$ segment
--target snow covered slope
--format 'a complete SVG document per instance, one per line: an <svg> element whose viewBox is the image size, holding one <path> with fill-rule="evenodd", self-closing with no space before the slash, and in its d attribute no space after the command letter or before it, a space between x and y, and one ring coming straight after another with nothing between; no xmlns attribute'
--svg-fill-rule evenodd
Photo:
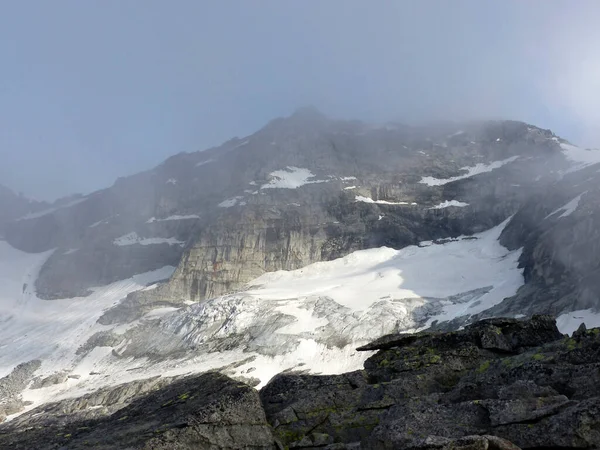
<svg viewBox="0 0 600 450"><path fill-rule="evenodd" d="M334 261L316 263L299 270L268 273L250 282L244 291L181 308L158 308L132 324L104 326L96 323L103 310L124 298L126 294L169 276L173 269L169 267L96 289L89 297L50 301L38 300L30 286L38 268L49 254L27 255L1 242L0 267L14 280L26 280L25 291L20 283L7 284L2 292L3 303L11 305L3 316L0 339L4 347L0 359L0 374L8 374L16 364L36 358L42 359L42 365L35 375L44 378L60 372L71 375L65 382L25 391L23 398L33 402L31 408L44 402L78 395L105 386L157 375L175 375L216 369L262 386L275 374L288 369L303 370L315 373L339 373L360 368L368 353L357 353L355 348L384 334L423 328L435 320L447 320L456 316L475 314L514 294L524 281L517 265L520 251L508 251L497 242L506 222L490 230L471 237L461 237L437 244L428 242L398 250L383 247L356 252Z"/></svg>
<svg viewBox="0 0 600 450"><path fill-rule="evenodd" d="M13 248L4 241L0 242L0 378L9 374L18 364L34 360L41 360L41 367L36 374L42 377L46 374L71 373L77 366L83 383L90 372L84 372L81 364L83 359L78 350L93 334L106 328L96 322L103 311L117 303L129 293L144 288L154 282L164 280L172 274L174 267L168 266L102 287L93 289L93 293L85 298L76 298L48 301L37 298L34 289L35 280L41 267L52 251L36 254L29 254Z"/></svg>
<svg viewBox="0 0 600 450"><path fill-rule="evenodd" d="M23 220L6 222L5 242L0 243L0 332L0 376L10 373L18 364L38 358L42 362L23 398L36 404L128 381L158 375L174 375L215 369L260 385L285 369L334 374L359 368L368 354L355 352L356 347L387 333L416 330L431 326L461 326L461 320L486 313L508 316L548 312L558 315L587 310L585 317L594 318L600 283L594 284L598 258L595 211L600 211L600 176L596 174L596 154L565 148L551 132L516 122L488 122L449 129L399 127L372 129L361 123L292 117L274 122L247 138L233 140L210 151L176 155L155 169L117 181L113 187L86 196L84 201L55 208L23 211ZM576 325L569 315L562 320L568 329Z"/></svg>

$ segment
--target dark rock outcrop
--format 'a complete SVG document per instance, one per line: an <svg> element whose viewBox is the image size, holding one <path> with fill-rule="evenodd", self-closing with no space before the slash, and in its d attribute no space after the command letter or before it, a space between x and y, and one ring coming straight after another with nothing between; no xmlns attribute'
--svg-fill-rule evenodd
<svg viewBox="0 0 600 450"><path fill-rule="evenodd" d="M572 338L562 336L549 316L534 316L531 320L519 321L508 319L486 320L451 333L432 332L385 337L362 349L379 351L365 362L365 370L338 376L316 376L285 374L275 377L260 393L275 435L291 448L309 448L338 443L372 449L491 448L515 448L509 442L523 448L596 448L600 443L600 367L600 329L583 332ZM502 439L488 439L483 435L492 435Z"/></svg>
<svg viewBox="0 0 600 450"><path fill-rule="evenodd" d="M150 450L195 449L275 449L276 445L256 391L248 386L216 373L208 373L197 377L178 380L161 386L154 383L154 390L134 400L128 405L111 414L81 421L81 416L73 416L76 420L65 419L61 405L47 405L40 418L33 413L0 427L0 448L29 450L34 449L145 449Z"/></svg>

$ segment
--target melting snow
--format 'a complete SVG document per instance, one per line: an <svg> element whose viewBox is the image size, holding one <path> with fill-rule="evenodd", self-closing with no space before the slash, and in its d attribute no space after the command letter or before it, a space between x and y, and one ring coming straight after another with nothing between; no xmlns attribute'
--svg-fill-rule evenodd
<svg viewBox="0 0 600 450"><path fill-rule="evenodd" d="M92 334L105 328L95 323L105 309L114 305L129 293L142 288L147 284L169 278L176 268L168 266L99 288L93 288L93 293L89 297L53 300L49 301L37 298L34 288L35 281L41 267L52 251L39 254L28 254L15 249L5 242L0 240L0 324L0 377L9 373L17 364L38 358L43 359L42 372L49 373L64 369L76 358L75 352Z"/></svg>
<svg viewBox="0 0 600 450"><path fill-rule="evenodd" d="M179 245L183 246L185 243L184 241L180 241L173 237L171 238L142 238L138 236L136 232L132 232L115 239L113 243L118 246L126 246L138 244L143 245L150 245L161 244L165 243L171 245Z"/></svg>
<svg viewBox="0 0 600 450"><path fill-rule="evenodd" d="M350 190L358 188L355 186L346 186L348 187L344 187L344 190Z"/></svg>
<svg viewBox="0 0 600 450"><path fill-rule="evenodd" d="M565 211L557 218L562 218L568 216L574 212L577 208L581 199L582 195L588 192L586 191L577 196L566 204L547 215L545 218L546 219L556 214L561 211Z"/></svg>
<svg viewBox="0 0 600 450"><path fill-rule="evenodd" d="M150 223L163 221L184 220L197 219L201 218L197 215L174 215L164 218L160 218L158 219L154 217L148 219L146 223Z"/></svg>
<svg viewBox="0 0 600 450"><path fill-rule="evenodd" d="M468 203L463 202L455 200L451 200L449 201L447 200L433 207L429 208L430 209L441 209L449 207L465 207L469 205Z"/></svg>
<svg viewBox="0 0 600 450"><path fill-rule="evenodd" d="M237 204L239 200L243 199L243 197L241 196L237 196L232 198L225 200L218 204L218 207L225 208L233 207Z"/></svg>
<svg viewBox="0 0 600 450"><path fill-rule="evenodd" d="M289 166L286 169L275 171L269 174L273 178L268 183L261 186L261 189L274 188L295 189L304 185L309 184L328 182L325 180L309 180L310 178L314 178L315 176L311 171L305 168L301 168Z"/></svg>
<svg viewBox="0 0 600 450"><path fill-rule="evenodd" d="M128 293L170 276L174 269L170 267L97 289L87 298L50 301L40 301L28 288L22 293L22 279L33 286L38 268L48 255L28 255L0 242L0 276L8 276L8 283L0 282L0 299L10 307L1 310L10 312L0 328L0 342L9 343L0 354L0 370L7 374L18 363L39 357L44 359L41 372L46 374L65 369L81 375L81 379L34 391L26 390L22 398L39 403L78 395L108 384L114 384L157 375L170 376L219 368L236 363L231 375L258 377L262 386L276 373L299 366L313 373L340 373L360 368L370 352L355 352L355 346L371 336L414 329L416 317L444 320L480 312L515 294L524 281L518 266L519 251L508 251L497 240L506 223L470 238L420 247L411 246L398 251L385 247L355 252L337 260L313 264L297 270L266 273L249 284L253 287L230 296L220 297L175 311L163 308L150 313L146 317L160 318L162 326L172 326L186 337L200 333L194 324L206 321L210 329L223 314L228 325L218 331L220 338L232 333L244 334L271 317L263 314L283 314L294 321L285 320L273 334L294 343L284 352L275 356L240 349L188 355L186 360L149 361L145 359L115 358L108 347L97 348L82 360L76 359L75 350L96 331L111 329L95 323L103 310L115 304ZM322 327L348 337L349 345L342 348L328 346L316 339ZM247 346L262 347L270 343L251 341ZM332 310L317 309L317 305L335 305ZM197 335L197 340L210 339L211 333ZM91 370L100 372L103 376L89 376ZM189 317L192 322L180 322Z"/></svg>
<svg viewBox="0 0 600 450"><path fill-rule="evenodd" d="M261 287L248 293L259 296L262 300L289 299L312 295L324 295L355 311L364 310L384 296L389 295L397 299L422 299L443 298L485 287L491 289L468 303L450 304L440 316L448 320L459 316L478 313L497 304L506 297L514 295L523 282L522 272L517 266L521 250L510 251L499 244L498 239L508 220L501 225L474 236L478 239L461 239L442 244L436 244L423 247L411 246L398 250L385 247L358 251L337 260L316 263L294 271L279 271L264 274L250 283Z"/></svg>
<svg viewBox="0 0 600 450"><path fill-rule="evenodd" d="M166 184L170 184L175 185L177 183L177 179L171 178L166 181Z"/></svg>
<svg viewBox="0 0 600 450"><path fill-rule="evenodd" d="M368 197L358 195L356 196L355 197L355 201L360 202L376 204L395 205L417 205L417 203L413 202L412 203L406 202L391 202L383 200L374 200Z"/></svg>
<svg viewBox="0 0 600 450"><path fill-rule="evenodd" d="M459 170L467 170L466 174L446 179L439 179L432 177L423 177L419 182L431 186L437 186L464 179L483 173L490 172L516 160L520 157L518 156L514 156L504 160L492 162L493 163L487 164L479 163L471 167L463 167Z"/></svg>

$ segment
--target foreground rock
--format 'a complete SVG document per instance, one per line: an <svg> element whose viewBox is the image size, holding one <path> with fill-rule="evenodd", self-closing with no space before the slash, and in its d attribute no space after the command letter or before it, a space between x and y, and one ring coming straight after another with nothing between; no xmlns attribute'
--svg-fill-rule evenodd
<svg viewBox="0 0 600 450"><path fill-rule="evenodd" d="M386 336L362 348L375 353L366 361L364 370L339 375L317 376L288 373L278 375L259 393L246 385L216 373L175 380L158 377L101 390L83 397L42 406L0 426L0 448L21 449L204 449L281 448L458 450L591 449L600 447L600 329L587 330L582 326L571 338L560 334L550 316L535 316L529 320L487 319L450 333L434 332Z"/></svg>
<svg viewBox="0 0 600 450"><path fill-rule="evenodd" d="M554 320L547 316L534 316L529 322L510 319L493 319L482 321L456 332L388 336L368 346L364 350L380 350L365 362L365 370L337 376L278 375L260 393L269 420L277 437L290 448L308 448L338 443L372 449L495 448L513 448L511 442L523 448L597 448L600 443L600 329L579 332L574 338L565 338L558 332ZM509 442L472 437L492 434Z"/></svg>
<svg viewBox="0 0 600 450"><path fill-rule="evenodd" d="M276 448L256 391L248 386L216 373L208 373L198 377L179 380L167 385L144 386L134 383L100 396L88 396L87 401L104 402L104 407L110 407L110 397L115 402L126 400L133 390L154 387L158 389L138 398L125 407L110 415L81 420L83 410L77 415L74 408L77 402L70 401L38 408L19 420L5 424L0 430L0 448L13 449L77 449L84 448L107 449L146 449L151 450L244 448L265 449ZM66 405L70 407L69 412L79 420L71 421L62 407ZM83 409L85 402L80 402L79 407Z"/></svg>

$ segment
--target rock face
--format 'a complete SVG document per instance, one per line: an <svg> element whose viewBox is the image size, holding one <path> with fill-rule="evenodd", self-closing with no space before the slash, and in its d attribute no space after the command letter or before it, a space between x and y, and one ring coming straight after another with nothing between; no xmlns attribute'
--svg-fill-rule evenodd
<svg viewBox="0 0 600 450"><path fill-rule="evenodd" d="M153 170L119 180L111 187L84 197L71 199L44 211L7 223L6 238L12 246L32 253L57 248L41 269L36 285L38 295L50 299L89 295L90 289L168 265L179 266L168 284L144 295L135 294L105 321L113 323L123 313L125 322L153 306L202 300L233 291L265 272L301 268L310 263L337 258L356 250L384 245L398 249L422 241L475 233L492 227L518 211L535 193L541 193L560 176L557 171L571 166L561 151L558 139L550 132L518 122L488 122L430 127L408 127L395 124L377 128L359 122L331 120L314 111L300 111L286 119L277 119L244 140L235 139L207 151L173 156Z"/></svg>
<svg viewBox="0 0 600 450"><path fill-rule="evenodd" d="M244 448L407 449L479 450L558 449L595 449L600 445L600 328L587 330L583 326L570 338L559 333L554 320L548 316L534 316L530 320L492 319L481 321L455 332L426 332L386 336L364 347L364 351L376 351L367 361L363 370L340 375L316 376L288 373L278 375L259 393L248 386L217 373L177 379L154 378L105 389L82 397L42 406L0 426L0 447L15 449L97 448L102 449L240 449Z"/></svg>
<svg viewBox="0 0 600 450"><path fill-rule="evenodd" d="M20 396L21 392L30 382L35 372L41 365L41 361L37 360L33 360L28 362L20 364L14 368L10 374L0 379L0 422L4 421L7 416L21 411L25 404Z"/></svg>
<svg viewBox="0 0 600 450"><path fill-rule="evenodd" d="M307 110L274 121L252 135L203 152L174 155L155 169L119 180L108 189L46 205L28 201L0 189L0 231L7 254L26 260L22 252L42 252L39 262L14 276L11 293L12 309L0 318L4 330L10 329L3 376L24 360L45 359L41 368L10 380L4 415L25 407L19 391L35 389L40 399L57 398L74 387L85 392L102 387L99 395L123 397L108 387L126 373L128 380L214 368L256 386L284 369L339 373L360 367L367 356L353 349L385 333L430 327L429 334L389 336L362 349L380 352L367 361L364 371L319 378L290 374L277 378L262 392L267 414L283 442L307 447L359 442L366 446L432 448L504 445L482 435L498 434L521 445L546 448L552 445L528 431L531 424L544 423L546 432L568 413L573 421L590 414L557 442L589 447L594 440L595 408L572 395L578 371L589 362L594 340L587 341L582 363L563 363L561 351L547 343L560 338L550 320L539 317L525 324L508 320L482 322L455 333L440 334L434 330L455 330L485 317L546 313L556 316L576 310L598 309L600 182L598 153L576 149L547 130L512 121L414 127L393 124L383 127L329 119ZM306 265L347 256L326 267L352 266L359 269L323 281ZM333 292L357 277L366 285L351 287L371 298L346 302ZM94 396L86 400L113 415L131 399L123 393L124 400L106 403ZM524 360L534 346L556 355L557 364L535 356L531 367ZM436 289L424 289L419 270L409 270L417 257ZM165 388L151 380L124 389L134 397L150 386ZM39 331L47 316L62 326L51 330L55 340ZM82 420L96 419L71 403L60 405ZM504 361L536 385L517 385L515 375L502 365ZM495 278L475 269L489 263L498 264ZM271 402L270 393L299 412L297 416ZM569 373L570 380L546 381L545 373ZM286 281L305 285L301 294L281 288ZM367 253L377 261L370 265L354 264ZM533 401L508 392L538 392ZM450 431L441 435L434 430L435 420ZM423 253L444 264L423 264ZM416 417L413 426L392 418ZM508 389L503 395L491 386L495 383ZM451 279L465 279L448 291ZM464 414L464 421L450 424L450 419ZM489 367L499 378L485 378ZM36 328L36 339L23 339ZM308 283L300 272L312 271ZM359 254L353 251L389 247Z"/></svg>
<svg viewBox="0 0 600 450"><path fill-rule="evenodd" d="M600 279L597 275L600 269L600 262L598 258L600 230L600 181L596 167L592 166L566 175L561 181L554 184L543 194L538 195L519 211L504 232L500 241L509 248L524 247L520 263L524 270L526 284L515 298L508 300L498 307L489 311L488 315L497 315L509 310L513 311L520 310L526 315L534 311L557 315L565 311L597 309L600 292Z"/></svg>
<svg viewBox="0 0 600 450"><path fill-rule="evenodd" d="M76 403L67 401L59 405L46 405L42 415L29 414L0 428L0 447L14 449L84 449L88 448L107 449L145 449L149 450L194 449L276 449L275 442L266 420L257 392L248 386L216 373L209 373L195 378L178 380L168 384L155 381L148 387L139 384L118 388L106 393L102 401L98 395L81 400L78 407L83 408L86 403L95 399L110 408L111 404L126 401L132 392L141 389L144 394L110 415L103 411L93 413L84 418L83 413L76 414L73 408ZM71 416L65 416L65 406L71 406Z"/></svg>
<svg viewBox="0 0 600 450"><path fill-rule="evenodd" d="M340 443L357 448L382 449L477 448L516 448L503 441L484 438L469 438L470 435L493 435L525 448L596 448L600 443L600 391L598 387L598 352L600 348L600 329L585 331L572 338L562 336L551 317L535 316L531 320L497 319L482 321L456 332L388 336L364 348L379 351L366 361L364 370L339 376L278 375L260 393L275 435L291 448L309 448ZM450 444L451 439L463 439Z"/></svg>

